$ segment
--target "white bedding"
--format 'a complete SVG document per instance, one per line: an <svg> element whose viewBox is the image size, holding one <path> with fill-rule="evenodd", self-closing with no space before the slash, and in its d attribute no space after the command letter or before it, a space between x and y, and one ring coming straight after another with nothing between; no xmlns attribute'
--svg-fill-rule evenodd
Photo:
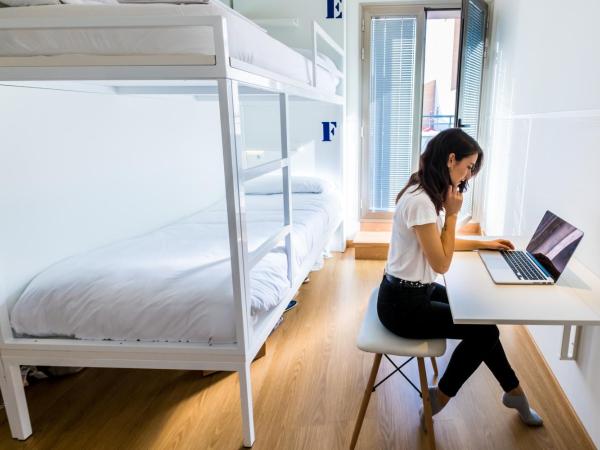
<svg viewBox="0 0 600 450"><path fill-rule="evenodd" d="M217 0L207 4L180 5L172 4L65 5L52 5L29 7L0 8L0 19L25 18L67 18L88 17L185 16L209 16L218 15L226 17L231 57L311 85L313 77L311 60L271 37L262 28ZM206 27L165 27L161 28L136 28L51 30L0 30L0 56L43 56L84 54L89 55L215 55L212 30ZM340 80L339 74L317 66L317 85L322 91L334 93Z"/></svg>
<svg viewBox="0 0 600 450"><path fill-rule="evenodd" d="M235 332L227 225L222 203L145 235L126 240L58 262L36 276L21 295L10 313L11 324L16 333L21 336L56 337L60 336L84 339L95 339L229 343L234 340ZM340 197L332 191L319 194L293 194L293 226L292 239L295 255L293 268L297 270L325 233L332 231L340 217ZM251 272L250 280L252 316L256 317L273 308L280 302L288 287L286 258L284 248L282 244L266 256ZM247 195L247 220L249 251L254 250L281 225L282 195Z"/></svg>

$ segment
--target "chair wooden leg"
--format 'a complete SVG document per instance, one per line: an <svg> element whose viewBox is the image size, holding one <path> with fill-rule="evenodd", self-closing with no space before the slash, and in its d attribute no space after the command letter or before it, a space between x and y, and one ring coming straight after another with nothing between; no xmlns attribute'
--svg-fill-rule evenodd
<svg viewBox="0 0 600 450"><path fill-rule="evenodd" d="M364 418L368 405L380 364L382 356L383 355L378 353L375 356L368 382L366 387L361 405L354 429L350 446L350 450L354 450L357 442Z"/></svg>
<svg viewBox="0 0 600 450"><path fill-rule="evenodd" d="M428 385L424 361L422 357L417 358L421 390L422 391L423 409L425 429L431 450L435 450L435 438L433 425L431 405L429 397Z"/></svg>
<svg viewBox="0 0 600 450"><path fill-rule="evenodd" d="M437 381L438 375L438 369L435 356L430 358L430 359L434 373L434 377Z"/></svg>

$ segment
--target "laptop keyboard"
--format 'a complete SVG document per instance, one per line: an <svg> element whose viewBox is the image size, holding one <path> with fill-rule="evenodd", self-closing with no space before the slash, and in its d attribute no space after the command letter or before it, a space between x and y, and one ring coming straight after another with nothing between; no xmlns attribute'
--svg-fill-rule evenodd
<svg viewBox="0 0 600 450"><path fill-rule="evenodd" d="M524 251L500 251L503 257L515 274L520 280L546 280L546 277L540 270L527 256Z"/></svg>

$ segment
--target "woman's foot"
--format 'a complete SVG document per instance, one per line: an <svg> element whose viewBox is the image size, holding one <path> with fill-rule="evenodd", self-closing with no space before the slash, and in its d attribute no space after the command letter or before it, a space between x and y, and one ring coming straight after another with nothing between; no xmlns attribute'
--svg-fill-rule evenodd
<svg viewBox="0 0 600 450"><path fill-rule="evenodd" d="M428 389L431 408L432 412L432 416L436 414L442 410L446 405L450 399L450 398L435 386L430 386ZM421 406L419 410L420 420L422 429L426 429L425 424L423 407Z"/></svg>
<svg viewBox="0 0 600 450"><path fill-rule="evenodd" d="M517 409L517 410L522 421L529 426L533 426L534 427L543 425L543 420L534 409L530 408L527 398L520 387L518 388L503 394L502 403L507 407Z"/></svg>
<svg viewBox="0 0 600 450"><path fill-rule="evenodd" d="M430 386L428 389L429 395L430 405L431 403L432 416L439 412L445 407L448 402L450 398L446 395L440 390L439 390L437 386Z"/></svg>
<svg viewBox="0 0 600 450"><path fill-rule="evenodd" d="M440 410L450 401L451 397L447 396L444 392L437 387L435 387L436 392L438 400L439 401L441 406Z"/></svg>

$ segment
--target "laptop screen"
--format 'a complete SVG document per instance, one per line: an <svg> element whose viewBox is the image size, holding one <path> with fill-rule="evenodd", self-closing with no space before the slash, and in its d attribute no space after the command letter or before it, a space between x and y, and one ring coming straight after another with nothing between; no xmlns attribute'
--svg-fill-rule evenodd
<svg viewBox="0 0 600 450"><path fill-rule="evenodd" d="M545 268L555 281L559 278L583 236L583 232L566 222L547 210L528 245L526 250L533 255L540 264Z"/></svg>

